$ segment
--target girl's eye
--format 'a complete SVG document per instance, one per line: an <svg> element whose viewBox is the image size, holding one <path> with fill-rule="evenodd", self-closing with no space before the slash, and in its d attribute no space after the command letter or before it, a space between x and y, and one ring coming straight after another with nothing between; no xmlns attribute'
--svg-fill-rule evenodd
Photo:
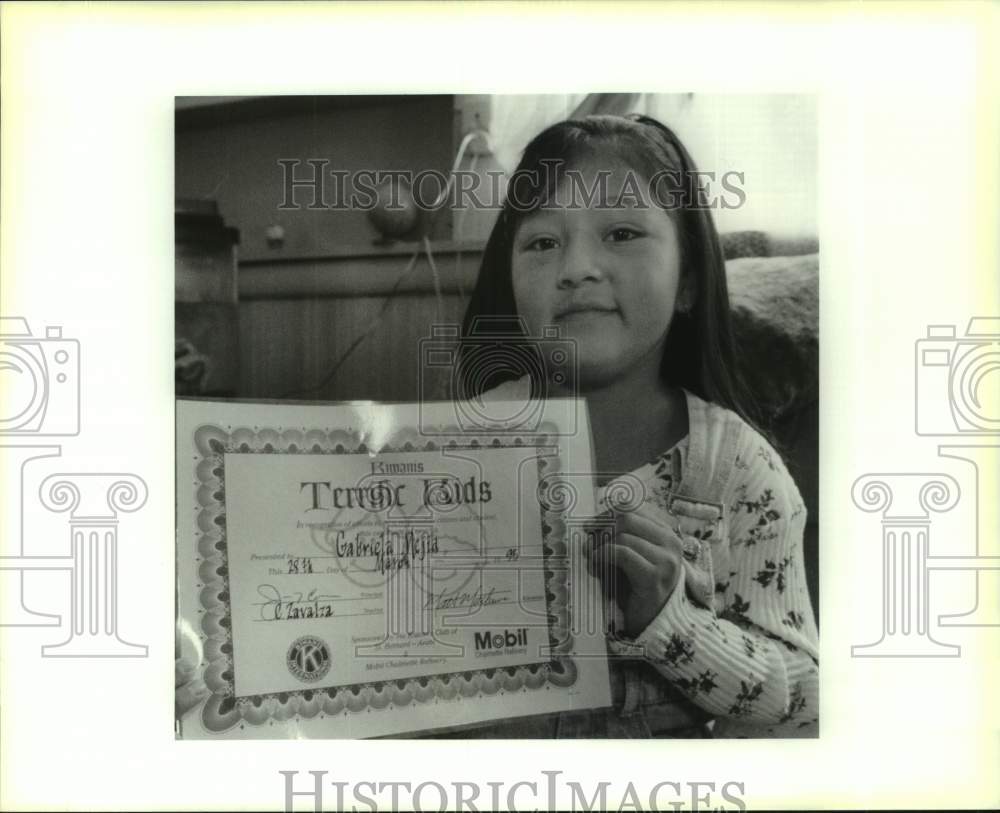
<svg viewBox="0 0 1000 813"><path fill-rule="evenodd" d="M528 242L525 247L526 250L536 252L546 251L555 248L557 244L554 238L548 237L536 237Z"/></svg>
<svg viewBox="0 0 1000 813"><path fill-rule="evenodd" d="M629 227L617 227L609 233L608 238L613 242L622 242L629 241L641 236L640 232Z"/></svg>

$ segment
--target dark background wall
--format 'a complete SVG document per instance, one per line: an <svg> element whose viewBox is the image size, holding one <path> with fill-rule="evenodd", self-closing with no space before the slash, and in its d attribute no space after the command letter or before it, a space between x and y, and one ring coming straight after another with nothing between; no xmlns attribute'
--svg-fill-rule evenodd
<svg viewBox="0 0 1000 813"><path fill-rule="evenodd" d="M299 159L298 176L311 177L310 159L328 159L329 168L354 172L364 169L420 171L430 169L448 172L454 155L455 114L452 96L392 96L275 97L200 106L189 102L176 113L176 198L214 199L228 224L241 230L240 259L245 261L323 256L371 244L379 236L362 211L317 211L306 208L313 196L307 189L296 193L302 208L293 211L277 209L284 199L283 171L279 159ZM264 231L273 224L285 227L285 245L279 249L268 248ZM441 217L431 236L437 240L451 237L451 220ZM334 195L332 177L327 187L331 203Z"/></svg>

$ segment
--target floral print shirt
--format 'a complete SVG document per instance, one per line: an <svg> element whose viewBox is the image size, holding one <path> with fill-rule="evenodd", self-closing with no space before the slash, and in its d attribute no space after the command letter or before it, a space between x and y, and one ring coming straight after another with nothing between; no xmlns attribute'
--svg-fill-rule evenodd
<svg viewBox="0 0 1000 813"><path fill-rule="evenodd" d="M806 507L780 456L760 434L745 425L723 498L724 511L719 526L698 522L697 516L686 531L701 542L700 553L684 561L685 571L666 605L635 641L658 672L693 703L715 716L714 735L728 737L777 737L816 736L818 732L818 635L806 582L803 547ZM654 462L632 473L645 482L649 501L667 512L669 499L679 482L688 446L686 438ZM716 413L725 412L731 420L738 420L733 413L714 407Z"/></svg>
<svg viewBox="0 0 1000 813"><path fill-rule="evenodd" d="M814 737L818 735L819 637L806 580L803 539L807 516L806 505L779 455L762 436L732 412L688 394L690 434L650 463L629 474L643 482L647 499L671 519L671 501L681 483L692 435L714 444L706 456L736 455L722 494L702 495L722 503L718 522L700 521L696 505L681 522L680 530L697 542L697 555L684 562L684 572L670 598L650 624L627 646L629 658L637 654L658 673L633 691L638 711L650 716L655 706L671 703L676 691L713 717L714 737ZM493 397L528 398L528 379L523 378L491 390ZM737 423L735 449L724 449L725 425ZM597 492L600 503L611 490L613 481ZM614 655L618 642L609 638L609 654ZM613 674L622 671L614 660L610 665ZM620 613L611 623L622 629Z"/></svg>

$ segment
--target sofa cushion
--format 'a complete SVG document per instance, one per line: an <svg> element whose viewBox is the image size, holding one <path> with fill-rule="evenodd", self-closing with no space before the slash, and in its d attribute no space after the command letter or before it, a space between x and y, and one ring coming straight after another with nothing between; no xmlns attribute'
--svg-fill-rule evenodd
<svg viewBox="0 0 1000 813"><path fill-rule="evenodd" d="M734 331L742 368L759 400L760 410L774 421L779 421L817 401L819 393L819 349L818 254L787 257L749 258L730 260L726 264Z"/></svg>

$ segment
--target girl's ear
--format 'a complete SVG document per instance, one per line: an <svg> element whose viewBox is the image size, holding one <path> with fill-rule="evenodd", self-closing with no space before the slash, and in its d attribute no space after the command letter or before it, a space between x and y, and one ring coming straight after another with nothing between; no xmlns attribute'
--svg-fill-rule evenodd
<svg viewBox="0 0 1000 813"><path fill-rule="evenodd" d="M677 297L675 303L675 312L686 314L691 312L695 304L697 297L697 287L690 272L685 272L680 280Z"/></svg>

